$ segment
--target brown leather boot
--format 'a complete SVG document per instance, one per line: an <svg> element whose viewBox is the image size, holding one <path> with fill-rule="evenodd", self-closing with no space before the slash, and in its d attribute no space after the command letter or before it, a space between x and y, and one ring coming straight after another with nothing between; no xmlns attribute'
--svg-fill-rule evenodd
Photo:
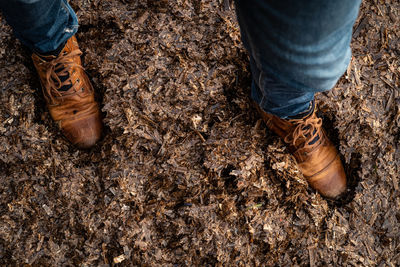
<svg viewBox="0 0 400 267"><path fill-rule="evenodd" d="M258 110L266 124L268 128L281 137L288 146L289 150L295 158L300 170L310 185L322 195L329 198L335 198L345 191L346 187L346 176L338 152L322 128L322 119L317 117L315 113L315 107L312 113L301 119L294 119L286 120L265 112L256 104Z"/></svg>
<svg viewBox="0 0 400 267"><path fill-rule="evenodd" d="M81 64L81 60L80 56L82 53L79 49L75 35L67 41L65 46L61 51L58 56L42 56L35 53L32 55L32 59L40 78L42 89L51 117L58 125L68 140L73 144L81 148L87 148L92 146L100 139L102 131L102 124L100 111L97 103L94 99L94 90Z"/></svg>

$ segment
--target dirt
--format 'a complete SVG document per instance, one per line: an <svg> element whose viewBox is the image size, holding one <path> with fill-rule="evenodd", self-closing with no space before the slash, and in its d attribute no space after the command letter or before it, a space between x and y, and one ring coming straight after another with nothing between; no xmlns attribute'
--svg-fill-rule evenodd
<svg viewBox="0 0 400 267"><path fill-rule="evenodd" d="M81 151L68 144L50 118L41 95L40 85L28 53L13 36L3 19L0 28L0 263L5 266L210 266L398 266L400 262L399 206L400 138L400 3L394 0L364 1L353 34L353 59L347 71L332 91L317 95L318 106L326 129L339 148L347 169L350 184L345 198L335 202L326 200L308 186L279 138L267 130L248 98L250 79L247 55L241 43L233 5L228 1L128 1L72 0L72 4L80 20L79 43L84 54L83 61L101 100L106 129L102 141L91 150Z"/></svg>

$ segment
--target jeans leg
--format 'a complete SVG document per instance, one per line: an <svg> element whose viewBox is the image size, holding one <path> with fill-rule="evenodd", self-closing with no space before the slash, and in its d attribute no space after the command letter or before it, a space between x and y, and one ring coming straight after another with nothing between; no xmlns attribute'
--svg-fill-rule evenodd
<svg viewBox="0 0 400 267"><path fill-rule="evenodd" d="M253 77L252 92L252 98L267 112L283 118L294 116L307 110L316 92L330 90L347 68L351 57L350 43L353 25L357 16L361 0L332 0L328 1L308 0L235 0L238 19L241 30L242 40L250 55L250 63Z"/></svg>
<svg viewBox="0 0 400 267"><path fill-rule="evenodd" d="M0 8L4 16L13 29L15 36L26 46L33 51L44 53L56 50L60 46L66 42L71 36L75 34L78 28L78 21L76 15L66 0L0 0Z"/></svg>

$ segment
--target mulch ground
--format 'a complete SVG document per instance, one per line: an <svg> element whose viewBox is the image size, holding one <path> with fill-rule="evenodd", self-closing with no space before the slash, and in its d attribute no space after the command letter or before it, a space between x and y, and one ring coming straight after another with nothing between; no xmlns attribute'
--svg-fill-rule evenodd
<svg viewBox="0 0 400 267"><path fill-rule="evenodd" d="M81 26L77 36L84 54L83 61L101 100L106 128L103 140L91 150L81 151L68 144L50 118L41 95L40 85L27 52L14 37L3 19L0 28L0 265L69 266L321 266L398 266L400 262L400 193L399 189L400 157L400 4L397 0L364 1L353 34L353 59L347 71L332 91L317 95L317 101L328 133L338 146L344 160L349 178L347 197L335 202L328 201L309 188L279 138L267 130L250 103L248 95L250 82L247 54L242 46L232 3L228 1L188 1L72 0L72 5L77 12Z"/></svg>

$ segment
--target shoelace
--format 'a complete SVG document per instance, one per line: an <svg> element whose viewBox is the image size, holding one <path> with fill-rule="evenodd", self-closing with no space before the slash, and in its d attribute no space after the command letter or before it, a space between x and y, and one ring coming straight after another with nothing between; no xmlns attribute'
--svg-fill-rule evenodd
<svg viewBox="0 0 400 267"><path fill-rule="evenodd" d="M285 142L299 149L304 149L309 152L318 146L321 142L322 119L313 115L308 118L294 122L296 125L294 130L292 134L290 134L284 138Z"/></svg>
<svg viewBox="0 0 400 267"><path fill-rule="evenodd" d="M75 89L75 93L77 92L81 81L76 81L76 83L72 83L71 79L71 75L74 68L79 68L83 69L83 67L73 61L73 58L82 54L82 52L78 49L68 53L61 53L56 59L39 63L46 69L45 77L47 86L45 86L46 93L50 98L51 102L55 102L55 97L62 97L62 93L58 90L64 86L70 86ZM60 77L67 77L63 82Z"/></svg>

